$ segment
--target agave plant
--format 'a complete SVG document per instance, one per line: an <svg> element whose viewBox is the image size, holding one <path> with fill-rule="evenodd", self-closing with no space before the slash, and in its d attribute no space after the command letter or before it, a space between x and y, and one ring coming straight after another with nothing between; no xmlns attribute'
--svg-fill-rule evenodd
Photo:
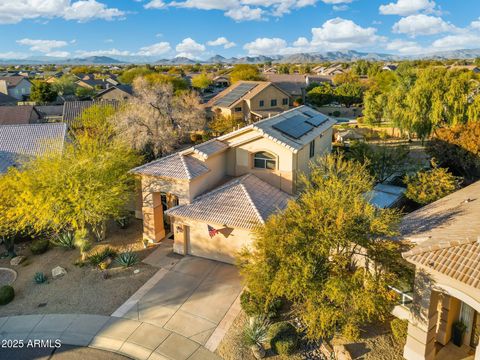
<svg viewBox="0 0 480 360"><path fill-rule="evenodd" d="M70 231L67 230L56 235L51 241L55 246L64 247L62 248L69 249L74 249L75 247L75 236L74 232Z"/></svg>
<svg viewBox="0 0 480 360"><path fill-rule="evenodd" d="M244 343L252 349L253 354L256 359L260 359L264 357L266 352L263 346L264 343L268 341L268 332L270 324L263 316L255 316L250 318L249 322L244 329L243 333L243 337Z"/></svg>
<svg viewBox="0 0 480 360"><path fill-rule="evenodd" d="M136 254L130 250L119 254L116 259L116 263L125 268L135 265L138 261L138 258Z"/></svg>
<svg viewBox="0 0 480 360"><path fill-rule="evenodd" d="M42 272L36 272L34 276L34 279L35 283L40 284L45 283L47 280L47 276Z"/></svg>

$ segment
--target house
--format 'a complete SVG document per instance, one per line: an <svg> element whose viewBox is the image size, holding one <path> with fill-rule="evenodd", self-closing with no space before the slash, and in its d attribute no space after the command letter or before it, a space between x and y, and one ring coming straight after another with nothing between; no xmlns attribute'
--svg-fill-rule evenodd
<svg viewBox="0 0 480 360"><path fill-rule="evenodd" d="M43 106L38 105L40 106L35 106L35 109L38 113L42 122L62 122L63 120L63 105L41 105Z"/></svg>
<svg viewBox="0 0 480 360"><path fill-rule="evenodd" d="M356 141L363 142L365 141L365 136L357 132L352 129L348 129L346 130L340 131L335 134L335 141L342 144L348 144L352 141Z"/></svg>
<svg viewBox="0 0 480 360"><path fill-rule="evenodd" d="M333 76L335 75L344 73L345 71L342 64L338 63L339 64L333 64L329 66L318 66L312 69L312 72L317 75L326 76Z"/></svg>
<svg viewBox="0 0 480 360"><path fill-rule="evenodd" d="M19 76L8 76L0 77L0 93L10 96L18 100L25 100L29 96L31 92L32 84L27 78L17 75Z"/></svg>
<svg viewBox="0 0 480 360"><path fill-rule="evenodd" d="M230 86L230 78L227 76L217 76L213 78L213 83L215 87L224 88Z"/></svg>
<svg viewBox="0 0 480 360"><path fill-rule="evenodd" d="M181 254L189 254L230 263L234 262L235 253L252 242L252 229L265 222L270 215L285 207L287 203L300 190L299 175L310 171L309 162L317 156L331 151L332 130L335 121L308 107L301 106L249 125L238 130L136 168L131 171L142 179L142 209L145 239L156 242L170 236L174 237L174 252Z"/></svg>
<svg viewBox="0 0 480 360"><path fill-rule="evenodd" d="M289 94L270 82L258 81L239 81L218 94L205 104L209 116L217 115L230 116L248 121L254 121L278 114L289 109Z"/></svg>
<svg viewBox="0 0 480 360"><path fill-rule="evenodd" d="M296 98L305 96L305 90L310 84L326 82L331 82L331 78L327 77L315 76L299 74L264 74L266 80L274 84L278 87L284 91L289 94L292 103Z"/></svg>
<svg viewBox="0 0 480 360"><path fill-rule="evenodd" d="M21 105L17 106L16 105L12 106L0 106L0 125L26 124L36 123L40 122L40 115L33 105Z"/></svg>
<svg viewBox="0 0 480 360"><path fill-rule="evenodd" d="M402 202L406 188L393 185L389 184L380 183L375 185L373 189L366 195L370 203L378 208L382 209L398 207Z"/></svg>
<svg viewBox="0 0 480 360"><path fill-rule="evenodd" d="M14 98L11 96L1 93L0 94L0 106L9 105L16 105L18 101L16 98Z"/></svg>
<svg viewBox="0 0 480 360"><path fill-rule="evenodd" d="M133 94L133 88L129 85L117 85L113 86L111 85L106 89L95 95L95 99L102 100L107 100L124 101L129 99Z"/></svg>
<svg viewBox="0 0 480 360"><path fill-rule="evenodd" d="M105 80L101 79L87 78L89 79L81 79L75 82L76 85L86 89L93 90L104 89L107 87L107 83Z"/></svg>
<svg viewBox="0 0 480 360"><path fill-rule="evenodd" d="M398 66L394 64L387 64L382 67L382 70L387 71L396 71Z"/></svg>
<svg viewBox="0 0 480 360"><path fill-rule="evenodd" d="M63 112L62 119L63 117L63 122L67 123L70 127L75 125L77 119L81 116L84 111L94 105L105 106L112 106L117 110L120 104L120 102L113 100L95 100L91 101L65 101L63 105Z"/></svg>
<svg viewBox="0 0 480 360"><path fill-rule="evenodd" d="M427 359L474 359L480 359L479 337L480 333L480 181L479 181L405 216L400 227L401 239L414 245L414 247L401 255L416 268L412 303L407 309L403 317L409 321L407 339L403 356L408 360ZM452 325L458 321L467 327L463 339L459 339L463 346L457 347L451 343L453 336Z"/></svg>
<svg viewBox="0 0 480 360"><path fill-rule="evenodd" d="M67 129L67 125L62 123L49 123L47 124L30 124L8 125L0 125L0 174L4 173L12 166L18 166L22 160L43 155L50 153L57 153L62 151L66 143Z"/></svg>

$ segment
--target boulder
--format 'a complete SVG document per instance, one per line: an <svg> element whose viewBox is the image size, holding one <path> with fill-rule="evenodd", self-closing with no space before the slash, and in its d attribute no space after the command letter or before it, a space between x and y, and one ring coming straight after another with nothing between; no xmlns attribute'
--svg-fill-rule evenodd
<svg viewBox="0 0 480 360"><path fill-rule="evenodd" d="M25 256L15 256L17 257L13 257L10 261L10 265L14 266L18 266L20 264L25 260Z"/></svg>
<svg viewBox="0 0 480 360"><path fill-rule="evenodd" d="M335 345L334 347L335 359L342 360L352 360L352 356L351 355L344 345Z"/></svg>
<svg viewBox="0 0 480 360"><path fill-rule="evenodd" d="M59 266L58 266L52 269L52 278L55 279L63 276L68 273L67 272L65 269Z"/></svg>

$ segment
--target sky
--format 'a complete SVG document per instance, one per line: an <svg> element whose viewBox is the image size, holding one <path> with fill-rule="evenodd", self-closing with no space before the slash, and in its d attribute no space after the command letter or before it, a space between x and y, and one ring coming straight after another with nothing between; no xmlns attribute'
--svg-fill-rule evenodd
<svg viewBox="0 0 480 360"><path fill-rule="evenodd" d="M281 55L303 52L321 52L341 50L353 50L404 55L415 55L439 51L480 48L480 0L0 0L0 59L17 59L45 56L63 58L102 56L125 59L145 58L160 59L181 56L202 60L217 54L227 57L251 55Z"/></svg>

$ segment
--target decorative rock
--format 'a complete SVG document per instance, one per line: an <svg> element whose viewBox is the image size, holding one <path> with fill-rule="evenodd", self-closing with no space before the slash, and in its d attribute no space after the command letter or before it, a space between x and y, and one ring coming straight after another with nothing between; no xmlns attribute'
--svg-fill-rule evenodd
<svg viewBox="0 0 480 360"><path fill-rule="evenodd" d="M15 256L17 257L13 257L10 261L10 265L15 266L17 266L23 262L25 258L24 256Z"/></svg>
<svg viewBox="0 0 480 360"><path fill-rule="evenodd" d="M137 274L141 271L139 269L135 269L133 272L135 274Z"/></svg>
<svg viewBox="0 0 480 360"><path fill-rule="evenodd" d="M52 269L52 277L55 279L63 276L68 273L67 272L65 269L59 266L58 266Z"/></svg>

